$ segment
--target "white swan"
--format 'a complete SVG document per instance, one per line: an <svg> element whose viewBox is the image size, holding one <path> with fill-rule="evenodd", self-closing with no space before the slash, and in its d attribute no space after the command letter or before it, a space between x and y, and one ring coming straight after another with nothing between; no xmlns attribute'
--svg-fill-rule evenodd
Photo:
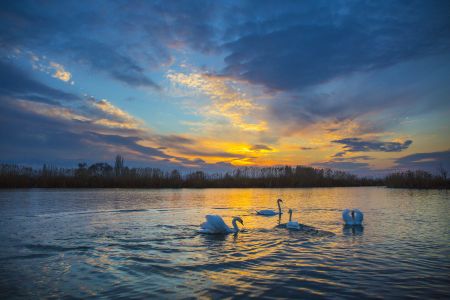
<svg viewBox="0 0 450 300"><path fill-rule="evenodd" d="M346 225L361 225L363 221L364 216L362 212L360 210L356 209L351 210L349 209L345 209L342 214L342 217Z"/></svg>
<svg viewBox="0 0 450 300"><path fill-rule="evenodd" d="M292 221L292 216L293 210L291 209L289 209L289 221L286 225L286 228L291 229L298 229L296 230L300 229L300 225L299 225L298 221Z"/></svg>
<svg viewBox="0 0 450 300"><path fill-rule="evenodd" d="M281 215L282 213L280 202L281 203L283 202L282 199L278 199L277 202L278 208L278 212L276 212L273 210L263 210L257 211L257 214L260 215L269 216L273 216L278 214Z"/></svg>
<svg viewBox="0 0 450 300"><path fill-rule="evenodd" d="M234 217L232 221L232 223L233 229L232 229L227 225L226 225L221 216L217 215L206 215L206 222L202 223L200 227L199 233L212 234L225 234L236 233L240 230L239 229L236 223L237 222L241 223L243 226L243 220L239 217Z"/></svg>

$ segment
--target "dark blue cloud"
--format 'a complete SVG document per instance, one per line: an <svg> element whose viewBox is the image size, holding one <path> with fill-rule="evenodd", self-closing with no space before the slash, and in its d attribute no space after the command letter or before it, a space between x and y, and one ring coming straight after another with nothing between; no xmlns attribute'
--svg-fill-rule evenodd
<svg viewBox="0 0 450 300"><path fill-rule="evenodd" d="M199 51L208 53L221 51L226 53L224 74L235 76L279 90L296 90L357 71L366 71L382 68L413 58L448 52L450 47L449 1L429 1L403 2L331 2L327 1L289 2L264 1L256 4L252 1L232 2L208 1L129 1L125 3L120 1L80 3L76 1L57 1L37 2L33 1L5 2L1 4L0 41L3 47L23 46L70 57L129 85L159 87L145 72L171 60L170 47L186 46Z"/></svg>
<svg viewBox="0 0 450 300"><path fill-rule="evenodd" d="M145 86L159 89L159 86L145 74L145 68L141 66L132 58L123 54L118 52L114 46L109 45L88 39L79 39L74 42L74 39L66 43L63 47L71 50L68 53L70 58L76 61L87 64L94 69L105 72L115 79L131 86Z"/></svg>
<svg viewBox="0 0 450 300"><path fill-rule="evenodd" d="M405 150L412 144L412 140L407 140L403 143L397 142L385 142L373 140L363 140L359 138L343 138L345 139L335 140L331 142L345 145L344 146L345 152L398 152ZM343 156L339 153L334 156Z"/></svg>
<svg viewBox="0 0 450 300"><path fill-rule="evenodd" d="M401 169L411 169L409 170L419 169L429 171L435 173L442 167L448 171L450 171L450 150L443 151L424 153L417 153L409 155L396 159L395 162L396 165L394 169L396 168Z"/></svg>
<svg viewBox="0 0 450 300"><path fill-rule="evenodd" d="M119 147L124 147L128 149L133 150L141 154L155 158L174 158L174 157L165 153L159 149L138 144L139 141L142 141L142 138L133 136L124 136L108 134L102 134L94 132L85 132L84 137L91 141L98 143L105 143L110 145L116 148Z"/></svg>
<svg viewBox="0 0 450 300"><path fill-rule="evenodd" d="M275 101L268 107L269 117L275 122L285 124L292 127L292 130L299 129L314 123L325 121L329 124L327 130L333 132L343 129L351 122L358 127L353 127L354 135L392 131L408 118L441 111L450 107L448 99L450 95L450 87L447 83L447 79L450 75L450 55L427 57L417 61L412 61L389 68L367 73L360 73L354 76L344 77L324 85L308 88L302 91L278 94Z"/></svg>
<svg viewBox="0 0 450 300"><path fill-rule="evenodd" d="M170 47L187 46L202 52L225 51L226 55L224 73L235 76L279 90L293 90L323 82L348 73L378 69L410 59L432 54L448 52L450 48L449 34L450 28L447 12L450 8L449 1L398 2L333 2L325 1L293 2L280 4L274 1L265 1L256 5L253 1L232 2L206 1L130 1L125 3L118 1L83 3L75 1L50 1L46 2L22 1L2 3L0 23L0 41L3 47L23 46L70 57L129 85L159 87L145 72L170 61Z"/></svg>
<svg viewBox="0 0 450 300"><path fill-rule="evenodd" d="M268 118L275 123L282 123L285 129L290 126L290 133L323 120L336 120L340 129L343 121L350 120L359 125L356 134L385 132L399 125L401 119L448 107L450 91L445 80L449 76L450 30L450 1L416 1L406 2L394 1L372 2L368 1L340 2L321 1L285 2L281 5L274 1L263 1L257 5L252 2L245 2L236 8L235 15L227 28L225 38L227 42L223 46L226 50L225 67L222 71L225 75L237 77L276 91L276 100L267 106Z"/></svg>
<svg viewBox="0 0 450 300"><path fill-rule="evenodd" d="M195 145L196 141L193 139L178 135L157 135L159 136L155 136L155 141L159 144L164 147L169 147L181 145Z"/></svg>
<svg viewBox="0 0 450 300"><path fill-rule="evenodd" d="M97 161L112 157L120 151L137 153L130 157L135 160L141 160L145 159L148 163L173 157L158 149L143 146L138 143L141 139L139 130L119 129L112 129L95 124L88 120L81 121L76 118L60 117L57 112L52 115L52 108L71 111L62 104L53 106L46 100L44 108L49 114L36 113L32 106L28 109L23 109L23 105L31 105L24 103L20 103L11 96L0 96L0 156L2 160L22 163L29 161L44 163L71 161L78 160ZM94 120L107 117L93 110L87 117ZM41 85L30 85L28 92L32 94L37 92L30 87L37 87L41 92ZM108 118L114 120L114 115ZM110 134L103 132L116 132Z"/></svg>
<svg viewBox="0 0 450 300"><path fill-rule="evenodd" d="M325 82L331 79L357 71L366 71L383 68L411 59L450 51L450 19L448 15L450 5L449 1L373 2L335 2L311 1L300 4L283 6L269 1L267 10L259 9L255 16L248 13L254 7L244 7L240 23L240 30L235 29L234 39L224 45L229 52L225 60L227 65L224 70L225 74L236 76L278 90L297 90L309 86ZM248 19L244 18L248 14L252 15Z"/></svg>
<svg viewBox="0 0 450 300"><path fill-rule="evenodd" d="M10 63L0 60L0 92L2 96L8 96L16 98L26 99L30 101L40 102L52 104L59 104L60 101L68 101L79 100L80 98L76 95L52 88L34 79L29 75Z"/></svg>
<svg viewBox="0 0 450 300"><path fill-rule="evenodd" d="M14 48L30 48L38 52L51 53L60 57L65 57L92 68L98 71L104 72L113 78L132 86L140 86L159 87L145 75L144 69L135 59L120 52L126 40L107 40L97 35L102 31L109 31L108 25L95 4L92 7L93 11L89 13L81 6L68 2L63 4L56 2L40 3L24 1L19 4L11 2L3 5L2 10L4 18L1 19L0 41L4 48L10 51Z"/></svg>
<svg viewBox="0 0 450 300"><path fill-rule="evenodd" d="M198 50L206 52L213 51L216 46L215 40L216 33L212 24L216 5L212 2L194 1L163 2L157 1L133 1L125 2L117 1L81 3L77 1L50 1L46 2L23 1L19 2L1 2L0 43L5 50L22 47L56 55L105 73L117 80L131 86L145 86L159 89L158 84L148 76L147 72L171 61L170 48L180 45L187 45Z"/></svg>
<svg viewBox="0 0 450 300"><path fill-rule="evenodd" d="M334 161L341 162L343 162L348 161L353 162L361 160L366 161L375 159L372 157L364 155L349 157L341 157L344 155L337 155L337 154L344 153L346 152L340 152L334 155Z"/></svg>
<svg viewBox="0 0 450 300"><path fill-rule="evenodd" d="M78 158L83 159L91 157L93 152L98 151L97 157L104 153L104 149L100 149L84 142L83 136L73 131L73 127L77 126L76 122L68 123L59 119L50 118L45 116L26 111L15 105L15 101L0 97L0 156L3 161L22 163L31 159L35 163L40 163L51 162L55 160L69 160Z"/></svg>

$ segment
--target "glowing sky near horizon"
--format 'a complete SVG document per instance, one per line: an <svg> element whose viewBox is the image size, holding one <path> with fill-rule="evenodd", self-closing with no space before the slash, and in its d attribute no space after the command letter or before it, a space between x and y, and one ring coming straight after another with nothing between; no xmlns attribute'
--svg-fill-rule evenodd
<svg viewBox="0 0 450 300"><path fill-rule="evenodd" d="M435 170L440 166L450 169L450 5L447 1L173 1L16 1L0 3L0 152L2 162L36 165L47 163L63 166L74 166L79 162L112 161L116 154L124 155L128 165L218 171L240 166L306 165L323 168L339 169L359 174L376 174L404 168Z"/></svg>

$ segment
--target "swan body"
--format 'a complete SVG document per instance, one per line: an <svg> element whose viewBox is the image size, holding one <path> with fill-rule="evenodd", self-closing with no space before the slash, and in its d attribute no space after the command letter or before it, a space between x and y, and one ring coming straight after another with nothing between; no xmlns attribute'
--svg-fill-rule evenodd
<svg viewBox="0 0 450 300"><path fill-rule="evenodd" d="M217 215L206 215L206 222L202 223L200 227L199 233L212 234L228 234L240 232L236 222L240 222L243 226L243 220L239 217L234 217L232 221L232 224L233 228L230 228L223 220L221 216Z"/></svg>
<svg viewBox="0 0 450 300"><path fill-rule="evenodd" d="M273 210L261 210L256 212L258 213L257 214L259 215L272 216L280 214L278 213Z"/></svg>
<svg viewBox="0 0 450 300"><path fill-rule="evenodd" d="M364 216L363 214L360 210L356 209L351 210L349 209L345 209L342 214L343 222L344 220L345 225L362 225L363 220Z"/></svg>
<svg viewBox="0 0 450 300"><path fill-rule="evenodd" d="M300 229L300 226L298 222L296 221L290 221L286 224L286 228L291 229Z"/></svg>
<svg viewBox="0 0 450 300"><path fill-rule="evenodd" d="M292 221L292 216L293 210L291 209L289 209L289 221L286 225L286 228L291 229L295 229L299 230L300 228L300 223L299 225L298 221Z"/></svg>
<svg viewBox="0 0 450 300"><path fill-rule="evenodd" d="M277 202L278 208L278 212L277 212L273 210L263 210L257 211L257 213L258 215L269 216L281 215L282 213L281 207L282 199L278 199Z"/></svg>

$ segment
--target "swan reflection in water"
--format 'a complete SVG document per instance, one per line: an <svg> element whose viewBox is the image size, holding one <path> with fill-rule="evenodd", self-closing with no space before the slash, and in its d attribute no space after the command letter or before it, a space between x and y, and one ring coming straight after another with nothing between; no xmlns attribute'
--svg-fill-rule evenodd
<svg viewBox="0 0 450 300"><path fill-rule="evenodd" d="M343 234L346 236L358 236L363 235L364 230L364 226L360 225L344 225L343 228Z"/></svg>

